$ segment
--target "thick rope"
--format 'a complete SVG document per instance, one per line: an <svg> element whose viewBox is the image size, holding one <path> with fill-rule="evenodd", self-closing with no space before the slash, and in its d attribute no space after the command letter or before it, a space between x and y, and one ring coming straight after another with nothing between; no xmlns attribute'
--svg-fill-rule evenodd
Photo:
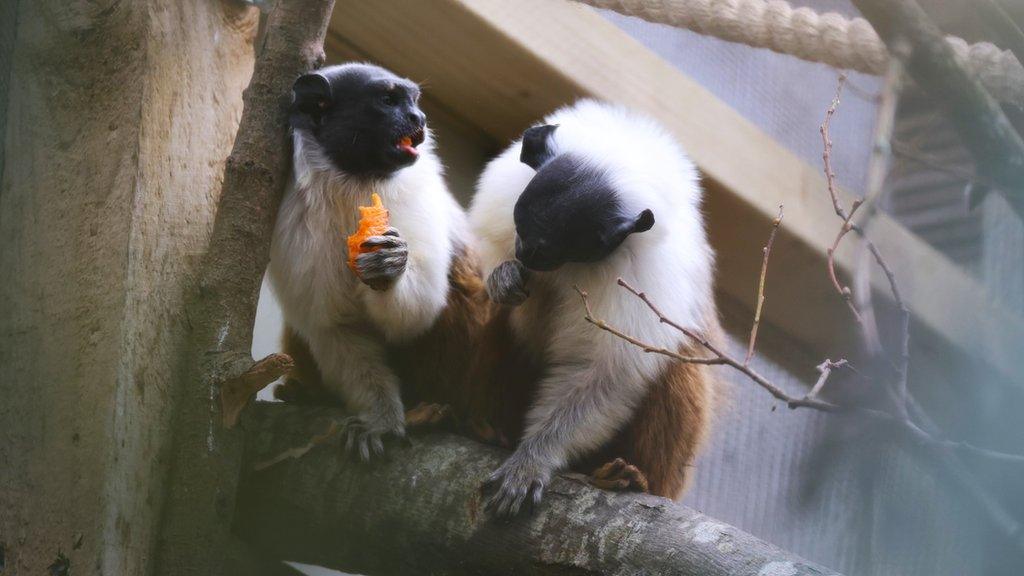
<svg viewBox="0 0 1024 576"><path fill-rule="evenodd" d="M869 23L862 18L849 19L836 13L819 14L810 8L794 8L783 0L577 0L582 3L657 23L666 24L729 41L771 50L813 62L820 62L841 69L849 69L880 76L886 72L889 56L885 45ZM962 39L950 36L948 40L961 64L980 81L995 98L1001 101L1024 105L1024 68L1012 53L986 42L969 45Z"/></svg>

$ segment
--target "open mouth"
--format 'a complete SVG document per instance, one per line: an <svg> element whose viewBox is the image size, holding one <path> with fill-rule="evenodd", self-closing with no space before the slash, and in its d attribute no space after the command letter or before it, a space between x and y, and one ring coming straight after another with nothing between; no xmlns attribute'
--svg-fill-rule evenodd
<svg viewBox="0 0 1024 576"><path fill-rule="evenodd" d="M424 129L420 128L413 132L400 138L397 143L397 147L405 153L413 157L418 156L419 153L416 147L423 143L425 136Z"/></svg>

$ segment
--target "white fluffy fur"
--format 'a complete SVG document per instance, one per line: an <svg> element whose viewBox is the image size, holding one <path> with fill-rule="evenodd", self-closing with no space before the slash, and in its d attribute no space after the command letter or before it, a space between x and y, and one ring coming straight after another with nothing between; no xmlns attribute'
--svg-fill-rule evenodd
<svg viewBox="0 0 1024 576"><path fill-rule="evenodd" d="M385 363L385 344L405 341L426 331L438 317L445 304L449 285L447 277L455 241L465 242L468 231L465 216L444 183L442 166L435 154L429 132L420 148L417 162L370 186L367 181L350 178L334 167L312 136L298 129L294 134L294 175L281 206L274 233L269 274L287 324L308 342L328 387L362 414L384 417L392 426L404 420L397 379ZM408 266L392 288L376 292L358 280L347 264L347 237L358 229L359 207L369 205L371 193L378 193L390 214L390 223L408 243Z"/></svg>
<svg viewBox="0 0 1024 576"><path fill-rule="evenodd" d="M528 415L528 428L521 448L532 452L546 467L561 468L575 456L599 447L625 425L648 387L665 367L665 358L643 351L585 322L583 306L574 285L587 291L595 316L652 345L675 349L683 342L682 335L663 326L641 302L615 283L619 276L646 292L667 315L685 326L700 330L707 310L713 310L712 285L713 255L706 238L700 206L701 191L696 170L675 140L654 121L615 105L585 100L550 114L543 123L559 125L552 136L555 155L569 151L609 170L627 214L634 215L649 207L656 217L652 230L630 236L607 260L592 264L568 264L553 272L533 273L528 284L531 296L512 313L513 327L523 345L534 347L547 368L537 400ZM521 142L516 142L485 168L469 215L483 261L485 278L499 263L514 257L513 205L536 171L519 161Z"/></svg>

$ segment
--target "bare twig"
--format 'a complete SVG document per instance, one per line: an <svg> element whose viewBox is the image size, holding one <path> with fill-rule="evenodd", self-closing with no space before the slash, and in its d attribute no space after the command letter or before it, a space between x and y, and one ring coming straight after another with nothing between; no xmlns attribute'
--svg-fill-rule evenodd
<svg viewBox="0 0 1024 576"><path fill-rule="evenodd" d="M577 287L587 313L585 319L597 327L629 342L648 352L661 354L682 362L726 365L740 372L792 409L808 408L824 412L862 416L878 422L892 425L905 433L908 438L931 447L952 451L980 458L1024 466L1024 456L981 448L968 443L943 439L927 433L907 418L881 410L864 406L844 406L822 400L809 393L803 397L791 396L770 380L721 349L699 333L685 327L665 316L646 294L619 277L618 284L637 297L654 313L660 323L670 326L696 342L711 354L712 358L688 358L666 349L647 344L628 337L601 319L594 316L589 304L587 293ZM827 366L829 372L838 367L850 367L846 361L836 361Z"/></svg>
<svg viewBox="0 0 1024 576"><path fill-rule="evenodd" d="M332 418L329 422L327 429L323 432L312 436L308 442L300 446L294 446L280 452L272 457L253 464L253 470L258 471L266 469L286 460L299 458L303 456L315 447L325 442L340 430L343 424L336 419Z"/></svg>
<svg viewBox="0 0 1024 576"><path fill-rule="evenodd" d="M803 397L792 396L750 367L763 298L764 283L770 248L779 224L777 219L765 248L758 291L757 308L745 359L741 362L713 344L705 337L666 317L645 293L633 287L620 278L617 283L644 302L660 322L676 329L711 353L712 358L687 358L673 351L652 346L624 334L593 315L586 293L577 288L585 307L588 322L649 352L662 354L678 361L726 365L738 371L792 409L807 408L824 412L859 416L890 426L935 455L937 461L951 470L953 477L971 494L992 520L1019 548L1024 549L1020 536L1024 528L1002 508L986 489L978 484L954 455L970 457L1003 464L1024 465L1024 456L982 448L966 443L941 438L923 429L911 419L910 409L920 417L921 411L907 391L910 315L893 271L877 248L852 219L862 203L856 200L848 213L844 208L835 185L835 176L831 166L831 144L829 124L836 111L845 78L840 77L836 93L821 128L824 149L823 158L827 184L835 213L842 221L841 229L828 254L828 272L833 285L850 308L862 333L867 330L863 315L853 303L850 289L839 282L835 269L834 252L844 237L852 231L862 240L867 251L883 271L900 315L899 359L894 364L895 386L885 388L894 398L897 411L891 412L864 406L844 406L823 400L819 396L834 370L843 368L855 371L846 360L832 361L827 359L817 367L820 376L809 392ZM881 187L885 173L882 165L887 164L888 148L878 147L874 163L878 163L878 156L884 154L883 164L875 166L872 187ZM891 132L891 126L880 131L880 139ZM870 197L873 201L880 193L875 189Z"/></svg>
<svg viewBox="0 0 1024 576"><path fill-rule="evenodd" d="M809 398L798 398L789 395L769 380L747 365L725 353L703 336L694 331L684 327L663 315L660 311L648 298L646 294L635 289L619 277L618 284L631 292L643 301L656 315L660 322L680 331L712 354L713 358L688 358L670 350L644 343L624 334L593 315L586 292L576 287L586 310L585 319L593 325L637 346L646 352L660 354L685 363L717 365L727 365L741 372L770 393L775 398L786 403L790 408L809 407L828 412L839 411L840 407L825 401Z"/></svg>
<svg viewBox="0 0 1024 576"><path fill-rule="evenodd" d="M590 305L587 292L577 286L573 286L580 295L586 310L585 319L599 328L608 332L619 338L639 347L643 352L659 354L687 363L716 365L714 364L725 364L724 360L716 358L704 358L684 356L675 351L647 344L614 328L605 322L594 317Z"/></svg>
<svg viewBox="0 0 1024 576"><path fill-rule="evenodd" d="M806 397L811 398L819 397L818 396L829 378L833 370L848 365L847 361L844 359L834 362L827 358L823 363L818 366L819 378Z"/></svg>
<svg viewBox="0 0 1024 576"><path fill-rule="evenodd" d="M835 176L831 161L832 141L829 133L832 118L835 114L841 100L841 94L848 76L844 73L839 76L835 93L831 104L826 112L825 119L820 128L823 147L822 157L827 187L832 203L833 209L837 216L843 220L843 224L832 245L827 251L827 268L830 280L838 294L843 298L851 312L859 324L864 324L860 313L852 300L852 292L849 287L842 284L837 275L835 263L835 253L841 241L854 227L852 219L862 202L859 198L853 202L849 213L845 210L836 187Z"/></svg>
<svg viewBox="0 0 1024 576"><path fill-rule="evenodd" d="M778 217L773 221L772 229L767 242L763 249L763 257L755 308L755 313L748 344L748 349L744 364L748 364L754 353L758 329L760 324L762 308L765 300L764 293L768 263L771 251L773 245L784 214L782 205L780 205Z"/></svg>
<svg viewBox="0 0 1024 576"><path fill-rule="evenodd" d="M895 387L898 408L902 416L906 416L906 384L909 361L910 312L904 301L894 274L879 248L866 237L862 228L852 220L859 207L864 206L864 201L859 199L853 201L849 213L845 210L836 185L836 174L831 165L831 151L834 147L828 130L839 106L847 75L841 75L836 86L836 94L825 113L825 118L821 123L822 161L828 193L835 212L843 221L835 240L827 252L828 278L846 303L871 351L877 353L882 350L873 322L868 322L863 312L856 306L851 288L842 284L836 271L836 252L844 238L852 231L856 234L884 273L900 316L900 348L899 361L893 364L897 375ZM874 210L873 203L881 193L889 161L888 146L881 145L879 138L892 135L892 119L881 120L873 153L872 164L868 180L868 198L871 202L867 212ZM884 114L895 114L895 94L888 98L888 109ZM891 70L891 82L897 82L900 69L897 63Z"/></svg>

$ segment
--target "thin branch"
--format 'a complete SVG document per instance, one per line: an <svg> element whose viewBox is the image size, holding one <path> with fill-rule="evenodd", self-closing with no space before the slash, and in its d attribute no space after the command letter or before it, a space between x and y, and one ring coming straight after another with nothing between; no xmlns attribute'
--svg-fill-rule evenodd
<svg viewBox="0 0 1024 576"><path fill-rule="evenodd" d="M665 316L643 291L638 290L619 277L617 283L642 301L655 315L660 323L665 324L679 331L699 344L712 354L713 358L696 358L694 363L727 365L740 372L792 409L807 408L823 412L862 416L877 422L893 425L910 439L934 448L957 452L1009 464L1024 465L1024 456L981 448L968 443L939 438L927 433L907 418L883 410L860 406L844 406L818 399L811 392L802 397L791 396L770 380L713 344L705 337ZM577 289L587 311L586 320L601 329L624 339L622 333L598 318L594 317L589 305L587 292ZM670 357L682 362L689 362L686 358L665 349L632 340L626 340L641 348ZM819 367L823 373L827 369L829 373L840 366L849 367L846 361L829 362L829 366Z"/></svg>
<svg viewBox="0 0 1024 576"><path fill-rule="evenodd" d="M714 356L710 358L687 358L675 352L648 344L627 336L604 321L594 316L589 304L588 293L576 287L586 310L586 320L597 327L633 344L646 351L663 355L685 363L720 365L727 365L743 373L779 400L787 403L790 408L805 407L813 407L819 410L831 412L840 410L838 406L827 402L809 398L797 398L789 395L776 385L753 369L722 351L705 337L680 325L663 315L660 311L648 298L646 294L635 289L619 277L618 284L631 292L643 301L656 315L660 322L680 331L699 344Z"/></svg>
<svg viewBox="0 0 1024 576"><path fill-rule="evenodd" d="M758 329L760 324L762 308L765 300L764 293L768 263L771 251L773 245L780 225L784 215L783 209L783 205L779 205L779 213L772 225L772 229L767 242L763 249L763 257L757 295L754 319L750 334L747 353L744 364L748 364L754 353Z"/></svg>
<svg viewBox="0 0 1024 576"><path fill-rule="evenodd" d="M900 424L908 435L934 451L937 461L946 467L957 481L970 493L989 516L992 522L1003 530L1019 549L1024 549L1019 537L1022 526L1006 512L984 486L977 481L954 454L1007 464L1020 462L1019 456L997 452L967 444L937 438L923 430L913 421L911 413L927 425L930 421L907 390L909 358L910 312L903 300L895 275L875 245L868 239L865 231L877 211L877 199L881 196L893 146L892 133L895 117L897 96L902 84L902 62L906 60L908 45L898 39L890 44L894 55L887 74L884 91L880 103L865 197L867 205L860 225L853 228L861 239L865 248L886 275L890 290L899 310L899 359L893 364L896 375L894 387L884 387L893 398ZM861 314L859 324L869 352L880 357L883 350L871 306L870 280L866 277L870 270L865 261L858 269L862 276L858 285L861 293L856 294ZM836 111L835 99L823 123L823 132L827 134L827 124ZM827 373L820 367L822 374L820 382L827 378ZM834 202L836 197L834 188L829 188ZM849 218L843 221L844 229L850 222Z"/></svg>
<svg viewBox="0 0 1024 576"><path fill-rule="evenodd" d="M329 420L327 429L323 432L313 435L308 442L299 446L294 446L284 450L269 458L258 462L253 465L253 470L258 471L264 470L286 460L299 458L303 456L315 447L325 442L335 435L342 427L342 421L333 418Z"/></svg>
<svg viewBox="0 0 1024 576"><path fill-rule="evenodd" d="M847 366L848 362L844 359L834 362L827 358L823 363L816 367L820 376L806 397L815 398L819 396L822 389L823 389L833 370L842 367Z"/></svg>
<svg viewBox="0 0 1024 576"><path fill-rule="evenodd" d="M910 417L908 407L917 407L907 390L910 312L905 303L894 273L876 246L852 220L862 202L856 200L847 213L839 197L831 164L832 143L829 133L830 122L838 107L845 77L840 77L835 96L821 127L824 167L828 189L836 215L842 220L842 226L828 254L828 272L833 285L850 308L862 332L868 331L864 318L853 302L851 290L839 283L835 268L834 253L843 238L852 231L861 239L868 252L883 271L900 314L899 360L894 365L897 379L893 388L885 387L895 399L896 413L862 406L843 406L821 400L819 396L834 370L841 367L853 370L845 360L834 362L827 359L817 367L820 376L810 391L801 398L790 395L749 366L761 309L755 311L755 320L746 356L742 363L718 348L705 337L667 318L645 293L633 287L620 278L617 283L644 302L661 323L675 328L710 352L717 363L701 357L700 364L714 363L732 367L792 409L807 408L823 412L860 416L893 427L909 439L936 453L937 460L951 469L954 475L977 500L996 524L1018 544L1022 526L1004 511L985 489L976 482L953 455L968 456L1002 464L1024 465L1024 456L996 451L938 437L922 429ZM686 363L685 357L662 348L657 348L623 334L602 320L594 317L585 292L578 289L586 310L586 319L596 326L630 342L649 352L660 353ZM769 250L766 246L762 267L758 304L760 309ZM885 175L882 165L876 165L871 182L880 187ZM889 153L887 148L877 147L873 163L878 163L878 156ZM872 201L878 197L878 189L869 195ZM877 131L881 139L890 128ZM777 229L777 223L768 242L769 247Z"/></svg>
<svg viewBox="0 0 1024 576"><path fill-rule="evenodd" d="M856 304L851 287L840 284L836 270L835 254L844 238L851 232L855 232L885 275L900 317L899 359L894 365L896 372L896 391L897 405L901 415L906 417L906 384L909 361L910 311L903 299L895 275L878 247L866 237L862 228L852 220L858 208L865 205L865 201L855 200L848 213L844 210L836 184L836 175L831 165L831 151L834 147L828 132L830 124L838 109L846 77L842 75L836 85L836 94L825 112L825 119L821 122L822 154L823 168L830 198L837 215L843 220L842 228L827 253L828 278L850 308L870 351L877 354L881 352L881 343L876 326ZM902 67L899 57L894 57L888 75L873 146L868 176L865 213L868 222L876 209L876 201L881 195L889 165L889 143L891 139L896 109L897 91L901 82ZM895 42L893 48L899 50L899 54L908 49L904 42Z"/></svg>
<svg viewBox="0 0 1024 576"><path fill-rule="evenodd" d="M614 328L605 322L594 317L590 305L587 293L578 286L573 286L580 295L586 310L585 320L605 331L640 348L643 352L663 355L687 363L713 365L726 363L722 360L715 358L704 358L684 356L672 350L647 344Z"/></svg>
<svg viewBox="0 0 1024 576"><path fill-rule="evenodd" d="M835 214L844 221L832 245L827 251L827 269L831 283L837 292L845 301L852 314L859 324L863 325L863 319L852 298L852 292L849 287L842 284L838 278L835 263L835 253L841 241L854 227L851 221L861 204L861 199L854 200L849 214L845 209L840 198L836 184L836 177L831 163L832 143L830 132L831 121L837 110L841 100L842 91L848 76L844 73L839 76L835 93L830 106L826 111L825 118L819 130L821 135L823 147L822 157L827 187Z"/></svg>
<svg viewBox="0 0 1024 576"><path fill-rule="evenodd" d="M859 237L885 275L892 295L900 315L901 331L899 360L895 363L897 404L902 416L906 416L907 379L908 375L910 312L904 301L893 271L873 242L867 238L862 228L853 222L853 218L865 201L855 199L848 214L844 208L840 199L831 162L832 142L830 135L831 121L837 111L846 77L844 73L839 77L834 98L827 110L820 128L823 145L823 166L828 190L835 213L843 222L832 245L827 251L827 270L831 282L852 313L866 342L878 337L873 332L873 323L869 324L861 310L856 306L851 288L840 283L836 269L835 254L842 240L852 231ZM880 193L885 171L881 165L873 169L869 184L874 188L868 192L872 201ZM876 154L882 155L881 163L887 167L887 155L883 155L884 148L876 143ZM883 131L891 134L891 121ZM893 74L899 74L899 67L892 69ZM895 109L895 102L891 102L892 113ZM874 164L881 160L876 156Z"/></svg>

